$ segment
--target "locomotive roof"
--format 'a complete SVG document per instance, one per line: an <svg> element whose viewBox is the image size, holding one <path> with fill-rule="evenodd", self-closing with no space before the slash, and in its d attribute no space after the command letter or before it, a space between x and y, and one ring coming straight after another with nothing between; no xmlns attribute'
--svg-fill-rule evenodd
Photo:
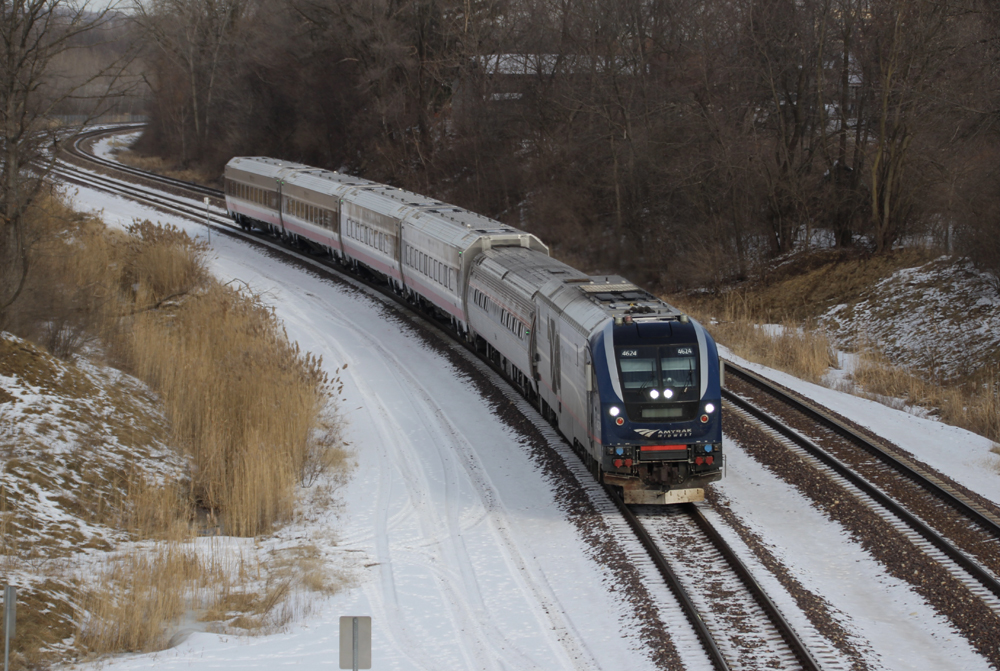
<svg viewBox="0 0 1000 671"><path fill-rule="evenodd" d="M590 276L556 259L537 254L527 249L504 247L486 251L481 262L484 266L491 265L493 270L505 282L515 286L530 297L539 292L569 316L588 333L609 318L624 318L627 314L634 320L670 320L679 318L681 314L678 310L620 276Z"/></svg>

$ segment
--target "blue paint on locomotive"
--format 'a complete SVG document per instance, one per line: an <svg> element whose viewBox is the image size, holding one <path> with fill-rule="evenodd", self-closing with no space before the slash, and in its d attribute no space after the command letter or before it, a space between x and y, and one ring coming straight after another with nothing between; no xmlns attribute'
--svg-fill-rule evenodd
<svg viewBox="0 0 1000 671"><path fill-rule="evenodd" d="M687 445L691 449L675 456L678 460L696 456L706 444L713 446L712 453L718 460L722 443L720 369L717 347L713 339L697 322L691 320L686 323L678 321L615 325L611 331L598 330L590 338L595 377L600 399L600 435L595 436L605 447L602 462L613 461L617 454L607 449L620 447L635 448L658 445ZM639 392L648 395L654 388L660 395L658 399L638 403L620 369L623 350L641 353L667 350L690 349L697 366L696 393L689 393L683 400L663 399L664 384L662 379L656 379L657 384L639 385ZM655 419L656 413L665 414L682 413L677 419ZM659 371L650 371L651 378L662 377L662 364ZM606 346L607 333L612 333L612 347ZM701 422L702 416L708 416L708 422ZM655 418L644 417L644 410ZM620 417L623 421L620 426L617 422ZM604 353L614 353L613 358Z"/></svg>

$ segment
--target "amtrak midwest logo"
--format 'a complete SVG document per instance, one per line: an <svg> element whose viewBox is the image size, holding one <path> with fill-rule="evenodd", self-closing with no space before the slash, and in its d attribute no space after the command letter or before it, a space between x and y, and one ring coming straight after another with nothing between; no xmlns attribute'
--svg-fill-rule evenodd
<svg viewBox="0 0 1000 671"><path fill-rule="evenodd" d="M684 429L657 430L649 429L635 429L636 432L646 438L664 438L690 436L692 435L692 429L688 428Z"/></svg>

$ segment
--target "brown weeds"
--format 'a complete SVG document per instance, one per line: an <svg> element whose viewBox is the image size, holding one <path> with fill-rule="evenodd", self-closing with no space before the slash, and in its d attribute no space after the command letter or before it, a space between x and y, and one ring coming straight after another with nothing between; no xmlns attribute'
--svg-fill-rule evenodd
<svg viewBox="0 0 1000 671"><path fill-rule="evenodd" d="M311 432L326 401L324 376L318 359L302 354L294 344L288 342L272 312L259 301L214 284L184 304L183 309L165 313L154 311L137 315L124 344L135 372L162 393L175 436L191 455L195 466L192 476L193 494L199 505L220 514L227 534L254 535L267 532L291 513L293 491L304 468L309 451Z"/></svg>
<svg viewBox="0 0 1000 671"><path fill-rule="evenodd" d="M870 343L858 353L858 359L851 377L863 393L884 402L893 398L935 412L943 422L968 430L996 441L1000 439L1000 380L995 370L986 372L971 380L951 384L915 374L904 368L893 364Z"/></svg>
<svg viewBox="0 0 1000 671"><path fill-rule="evenodd" d="M189 455L191 467L187 480L161 481L134 467L105 468L101 484L113 490L95 495L78 515L90 523L124 531L132 538L166 541L115 555L98 571L99 581L71 599L84 610L76 641L93 653L156 649L165 645L172 621L202 608L218 612L223 594L232 599L223 613L233 627L240 618L250 631L279 625L295 608L285 600L295 590L329 591L339 583L324 576L318 556L297 560L295 572L280 564L270 567L241 558L235 563L201 555L189 544L199 520L222 521L216 531L247 536L266 533L291 515L296 485L345 468L337 412L325 413L329 394L320 361L290 343L272 311L258 298L218 284L207 274L200 245L180 230L139 221L124 232L107 230L100 221L77 215L53 197L37 211L39 238L29 285L19 306L3 315L4 327L70 359L89 343L160 392L174 442ZM36 524L13 516L6 489L0 484L0 568L15 568L45 557L46 547L27 550L18 543L18 524ZM121 444L140 445L154 437L140 421ZM83 481L97 471L70 455L66 466ZM127 417L129 398L114 400L115 390L103 390ZM41 636L37 647L17 659L37 659L47 639ZM37 366L24 373L42 375ZM71 384L72 371L60 382ZM252 603L241 611L236 602Z"/></svg>
<svg viewBox="0 0 1000 671"><path fill-rule="evenodd" d="M128 150L121 150L115 153L116 159L126 165L146 171L152 172L176 179L215 187L219 186L219 175L211 175L205 172L181 167L175 164L170 163L159 157L141 155L134 151Z"/></svg>
<svg viewBox="0 0 1000 671"><path fill-rule="evenodd" d="M831 344L825 335L812 329L785 322L772 331L756 323L754 306L745 296L732 295L725 301L723 319L708 326L714 337L738 356L791 374L813 382L820 382L829 369L837 366L837 359Z"/></svg>
<svg viewBox="0 0 1000 671"><path fill-rule="evenodd" d="M38 323L61 339L64 354L78 350L78 344L99 336L116 359L162 394L177 443L188 451L194 462L190 499L223 519L226 533L249 536L268 532L291 512L293 488L312 467L310 458L328 459L337 449L315 451L314 442L329 442L328 431L312 437L327 398L320 362L289 343L276 317L261 301L211 280L202 261L203 246L175 228L136 221L125 234L107 231L99 223L65 214L58 221L72 223L71 235L55 236L44 259L52 268L33 280L33 292L44 315L63 314L51 321L23 312L24 325ZM129 527L139 529L157 528L160 534L172 514L139 506ZM183 499L173 491L159 494L162 502Z"/></svg>
<svg viewBox="0 0 1000 671"><path fill-rule="evenodd" d="M92 654L127 651L136 652L163 649L168 633L168 625L180 618L191 605L191 598L199 580L205 580L207 571L197 553L186 550L178 544L171 543L151 551L135 549L108 562L93 588L84 593L82 608L87 615L86 621L81 624L78 636L80 645Z"/></svg>
<svg viewBox="0 0 1000 671"><path fill-rule="evenodd" d="M973 377L955 381L944 381L914 373L891 362L875 344L862 339L852 376L853 384L843 390L873 399L899 409L909 405L925 408L938 416L945 423L968 430L996 441L1000 441L1000 374L995 370L979 372ZM734 293L722 299L723 318L716 322L694 310L689 310L708 326L714 337L738 356L815 383L825 383L824 376L837 362L835 351L828 338L809 324L782 323L778 329L768 330L760 325L770 320L756 299L746 294Z"/></svg>

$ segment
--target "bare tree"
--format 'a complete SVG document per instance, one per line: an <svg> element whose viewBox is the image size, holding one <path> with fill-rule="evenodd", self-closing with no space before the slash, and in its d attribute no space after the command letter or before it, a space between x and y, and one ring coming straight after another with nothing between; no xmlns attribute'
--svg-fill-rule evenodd
<svg viewBox="0 0 1000 671"><path fill-rule="evenodd" d="M54 165L54 151L59 135L51 118L53 111L70 101L86 104L91 116L99 115L111 99L122 94L123 73L131 59L131 54L121 55L88 76L67 79L59 73L58 63L74 50L91 48L94 42L82 38L101 34L115 16L112 4L96 8L89 3L60 0L0 0L0 131L3 135L0 153L0 326L5 322L7 312L23 291L31 264L27 213L40 194Z"/></svg>
<svg viewBox="0 0 1000 671"><path fill-rule="evenodd" d="M935 0L876 0L870 9L871 15L867 28L866 80L873 92L872 118L873 134L870 155L870 189L872 233L876 252L886 252L907 230L913 212L916 180L913 145L918 134L935 132L930 126L940 105L940 80L947 76L946 66L959 48L952 30L956 5Z"/></svg>
<svg viewBox="0 0 1000 671"><path fill-rule="evenodd" d="M181 160L186 161L191 154L203 151L213 128L216 93L220 77L226 65L241 57L239 46L243 44L241 29L255 8L254 0L132 0L133 18L139 29L139 34L153 46L154 54L152 60L162 57L166 62L153 66L157 76L147 83L161 103L167 102L172 107L162 115L173 120L181 148ZM191 138L195 146L188 146Z"/></svg>

